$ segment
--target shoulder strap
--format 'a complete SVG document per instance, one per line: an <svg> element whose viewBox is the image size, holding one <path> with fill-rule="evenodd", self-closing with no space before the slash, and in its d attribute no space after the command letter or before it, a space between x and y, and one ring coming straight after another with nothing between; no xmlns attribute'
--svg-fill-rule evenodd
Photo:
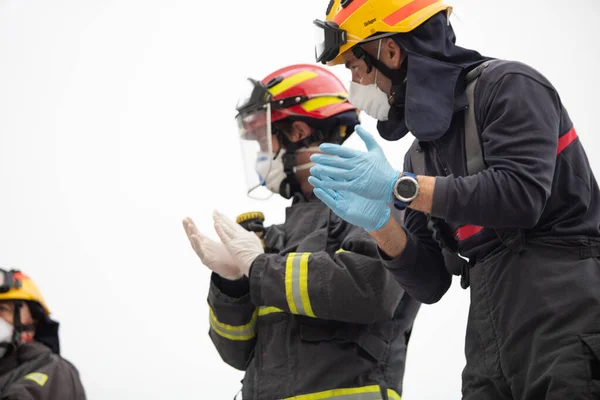
<svg viewBox="0 0 600 400"><path fill-rule="evenodd" d="M476 84L478 79L485 68L490 64L492 60L488 60L479 65L467 74L465 80L467 84L466 93L468 101L468 105L465 114L465 146L467 162L467 170L469 175L475 174L485 168L485 164L475 117L474 97ZM464 270L468 268L468 262L458 255L455 249L452 248L444 241L440 231L436 228L435 223L429 214L427 215L428 221L428 227L433 233L433 237L442 250L445 264L447 269L454 275L462 275ZM415 139L412 144L409 151L412 167L412 172L419 175L425 175L425 163L424 154L417 139ZM465 287L461 277L461 287Z"/></svg>
<svg viewBox="0 0 600 400"><path fill-rule="evenodd" d="M486 67L496 60L487 60L468 73L466 77L467 86L466 93L468 100L468 106L465 113L465 147L467 163L467 171L469 175L473 175L486 168L485 162L482 149L480 135L477 128L475 113L475 88L478 79ZM497 235L505 246L518 253L521 251L524 239L524 233L522 229L494 229Z"/></svg>
<svg viewBox="0 0 600 400"><path fill-rule="evenodd" d="M475 89L478 79L483 71L493 60L487 60L478 66L467 74L465 80L467 84L466 93L468 101L468 105L465 114L465 147L467 162L467 169L468 175L473 175L486 168L482 150L481 142L476 122L475 111Z"/></svg>

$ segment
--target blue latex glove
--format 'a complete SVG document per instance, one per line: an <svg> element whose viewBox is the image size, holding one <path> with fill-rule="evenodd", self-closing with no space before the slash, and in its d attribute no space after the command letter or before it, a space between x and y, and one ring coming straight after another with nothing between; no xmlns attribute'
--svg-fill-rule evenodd
<svg viewBox="0 0 600 400"><path fill-rule="evenodd" d="M375 231L382 228L389 220L391 215L391 211L386 202L379 200L366 199L351 192L317 188L312 192L335 213L339 217L351 224L357 226L364 228L367 232Z"/></svg>
<svg viewBox="0 0 600 400"><path fill-rule="evenodd" d="M366 145L368 152L353 149L336 144L325 143L320 145L320 150L327 154L313 154L310 160L317 164L310 169L311 175L308 182L316 188L329 189L340 191L349 191L366 198L385 201L391 204L393 188L399 176L400 172L394 169L387 160L382 149L377 143L372 135L365 130L358 124L355 129L357 133Z"/></svg>

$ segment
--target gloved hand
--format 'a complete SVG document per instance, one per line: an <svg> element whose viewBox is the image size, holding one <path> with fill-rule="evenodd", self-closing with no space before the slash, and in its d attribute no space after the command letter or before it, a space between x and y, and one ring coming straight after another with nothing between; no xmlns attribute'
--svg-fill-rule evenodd
<svg viewBox="0 0 600 400"><path fill-rule="evenodd" d="M248 276L251 265L258 255L265 253L261 242L257 235L253 232L248 231L238 224L217 211L215 211L213 215L215 229L221 240L235 261L240 270L244 275Z"/></svg>
<svg viewBox="0 0 600 400"><path fill-rule="evenodd" d="M368 151L364 152L339 145L326 143L320 145L320 150L326 154L313 154L310 159L317 164L310 169L309 183L316 188L352 192L363 197L392 203L393 188L399 176L400 172L394 169L387 160L382 149L377 143L372 135L365 130L358 124L355 129L357 133L366 145ZM323 178L329 178L328 182Z"/></svg>
<svg viewBox="0 0 600 400"><path fill-rule="evenodd" d="M338 216L349 223L363 228L368 232L374 231L383 227L389 220L391 216L391 211L386 202L381 200L367 199L349 191L340 191L328 189L315 188L313 193L322 201ZM329 179L324 182L329 182Z"/></svg>
<svg viewBox="0 0 600 400"><path fill-rule="evenodd" d="M194 250L199 257L202 263L215 273L226 279L233 280L240 279L243 275L225 246L221 243L212 240L200 233L192 219L189 217L183 220L183 225L189 240Z"/></svg>

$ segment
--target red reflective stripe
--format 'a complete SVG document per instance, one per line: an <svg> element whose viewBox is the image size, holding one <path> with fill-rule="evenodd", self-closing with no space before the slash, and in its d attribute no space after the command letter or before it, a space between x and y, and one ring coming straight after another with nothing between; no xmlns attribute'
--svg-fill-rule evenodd
<svg viewBox="0 0 600 400"><path fill-rule="evenodd" d="M481 227L483 226L468 225L460 227L456 230L455 235L456 240L461 241L465 240L478 233L485 228Z"/></svg>
<svg viewBox="0 0 600 400"><path fill-rule="evenodd" d="M353 0L347 8L341 8L338 14L336 14L333 20L339 27L342 23L360 7L365 4L368 0Z"/></svg>
<svg viewBox="0 0 600 400"><path fill-rule="evenodd" d="M558 155L567 147L577 138L577 134L574 128L574 126L573 128L565 134L563 136L559 137L557 151L556 155Z"/></svg>
<svg viewBox="0 0 600 400"><path fill-rule="evenodd" d="M460 227L456 230L455 235L456 240L461 241L465 240L471 237L480 232L484 228L481 226L468 225ZM571 128L568 132L559 138L557 150L557 155L559 154L567 147L577 138L577 134L574 128Z"/></svg>
<svg viewBox="0 0 600 400"><path fill-rule="evenodd" d="M413 14L418 11L426 7L439 1L440 0L415 0L410 3L395 11L383 19L383 22L390 26L394 26L400 22Z"/></svg>
<svg viewBox="0 0 600 400"><path fill-rule="evenodd" d="M13 276L15 276L13 277L20 280L27 279L31 279L25 273L21 272L15 272Z"/></svg>

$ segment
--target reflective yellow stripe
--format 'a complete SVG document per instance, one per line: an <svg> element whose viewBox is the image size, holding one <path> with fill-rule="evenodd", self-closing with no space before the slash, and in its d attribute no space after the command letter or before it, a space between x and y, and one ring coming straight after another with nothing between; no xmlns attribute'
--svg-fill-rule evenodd
<svg viewBox="0 0 600 400"><path fill-rule="evenodd" d="M266 307L262 306L264 307L260 307L258 313L259 316L265 316L274 313L281 313L284 311L283 310L276 307L270 307L272 306Z"/></svg>
<svg viewBox="0 0 600 400"><path fill-rule="evenodd" d="M296 396L283 399L281 400L319 400L323 399L342 400L382 400L380 388L378 385L367 386L358 388L336 389L315 393ZM401 400L401 396L389 388L387 392L389 400Z"/></svg>
<svg viewBox="0 0 600 400"><path fill-rule="evenodd" d="M317 73L309 71L303 71L289 77L283 80L278 84L268 89L270 93L274 96L276 96L294 86L298 84L306 81L313 78L317 77L318 75Z"/></svg>
<svg viewBox="0 0 600 400"><path fill-rule="evenodd" d="M391 400L401 400L401 396L397 393L391 389L389 389L387 390L388 398Z"/></svg>
<svg viewBox="0 0 600 400"><path fill-rule="evenodd" d="M309 296L308 289L308 260L311 253L302 253L300 261L300 281L299 283L300 287L300 291L303 307L306 315L312 317L316 317L312 309Z"/></svg>
<svg viewBox="0 0 600 400"><path fill-rule="evenodd" d="M286 262L285 284L286 288L286 297L291 314L298 314L296 306L293 295L293 282L294 260L296 253L289 253Z"/></svg>
<svg viewBox="0 0 600 400"><path fill-rule="evenodd" d="M258 310L255 310L249 323L239 326L229 325L218 321L211 307L209 307L209 321L212 330L220 336L231 340L240 341L249 340L255 337L256 333L256 322L258 315Z"/></svg>
<svg viewBox="0 0 600 400"><path fill-rule="evenodd" d="M316 317L313 311L310 300L308 290L308 261L311 253L290 253L287 258L286 263L285 285L286 287L286 297L291 314L305 315L312 317Z"/></svg>
<svg viewBox="0 0 600 400"><path fill-rule="evenodd" d="M34 372L24 376L24 380L25 379L31 380L35 382L40 386L44 386L48 379L48 375L43 373L38 372Z"/></svg>
<svg viewBox="0 0 600 400"><path fill-rule="evenodd" d="M332 96L323 96L321 97L316 97L311 99L300 105L305 111L310 112L322 107L343 102L347 100L338 97ZM339 93L340 97L341 96L347 97L348 93Z"/></svg>

